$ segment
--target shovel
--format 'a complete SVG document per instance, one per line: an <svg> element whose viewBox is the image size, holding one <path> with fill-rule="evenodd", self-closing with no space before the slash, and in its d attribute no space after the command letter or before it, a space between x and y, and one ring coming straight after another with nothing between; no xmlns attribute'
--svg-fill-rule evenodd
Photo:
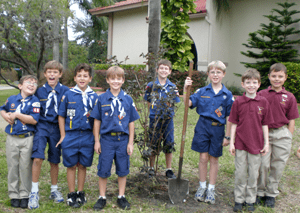
<svg viewBox="0 0 300 213"><path fill-rule="evenodd" d="M185 105L184 117L182 134L181 147L179 162L179 168L178 175L176 179L168 179L168 192L171 203L174 204L178 203L185 202L186 197L189 193L189 181L185 179L181 179L181 175L183 160L184 147L185 141L186 127L187 123L188 111L189 106L188 106L190 94L190 86L188 86L187 91ZM192 75L193 67L193 62L190 62L189 67L189 76L191 79Z"/></svg>

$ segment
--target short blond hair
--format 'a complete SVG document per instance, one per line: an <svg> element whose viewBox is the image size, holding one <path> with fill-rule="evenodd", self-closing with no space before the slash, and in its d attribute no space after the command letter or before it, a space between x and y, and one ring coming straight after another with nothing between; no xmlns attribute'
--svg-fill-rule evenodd
<svg viewBox="0 0 300 213"><path fill-rule="evenodd" d="M56 60L52 60L52 61L47 62L44 67L44 74L47 70L48 69L55 69L59 70L60 73L62 73L63 69L63 65L57 61Z"/></svg>
<svg viewBox="0 0 300 213"><path fill-rule="evenodd" d="M207 69L207 73L212 69L214 68L222 70L225 74L226 70L225 72L226 68L225 64L221 61L217 60L216 60L217 61L213 61L209 63Z"/></svg>
<svg viewBox="0 0 300 213"><path fill-rule="evenodd" d="M106 79L108 79L116 76L119 77L123 77L121 78L125 79L125 74L124 69L120 68L122 67L117 66L113 66L109 68L106 72Z"/></svg>

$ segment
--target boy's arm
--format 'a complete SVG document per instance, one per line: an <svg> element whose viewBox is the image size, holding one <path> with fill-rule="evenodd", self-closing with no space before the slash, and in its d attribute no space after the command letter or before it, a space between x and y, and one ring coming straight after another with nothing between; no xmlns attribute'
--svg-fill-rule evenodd
<svg viewBox="0 0 300 213"><path fill-rule="evenodd" d="M183 99L185 104L186 99L186 95L187 91L186 91L188 86L191 86L193 81L192 81L190 77L187 77L185 81L184 87L183 90ZM192 106L192 102L189 98L188 106L190 107Z"/></svg>
<svg viewBox="0 0 300 213"><path fill-rule="evenodd" d="M1 110L1 116L11 125L15 124L14 123L14 121L15 120L11 119L10 114L11 116L11 112L6 112L5 110Z"/></svg>
<svg viewBox="0 0 300 213"><path fill-rule="evenodd" d="M37 122L33 117L33 116L25 114L24 114L17 112L13 112L15 113L11 113L10 116L12 120L18 119L22 122L26 124L30 124L35 125L37 124Z"/></svg>
<svg viewBox="0 0 300 213"><path fill-rule="evenodd" d="M300 158L300 145L297 151L297 157Z"/></svg>
<svg viewBox="0 0 300 213"><path fill-rule="evenodd" d="M59 144L61 144L65 136L65 118L59 115L58 117L58 121L59 125L60 133L61 136L59 141L56 145L57 148Z"/></svg>
<svg viewBox="0 0 300 213"><path fill-rule="evenodd" d="M230 126L231 126L230 134L231 132L230 138L231 136L230 142L229 151L231 154L231 155L235 156L235 146L234 144L236 132L237 124L233 123L232 122Z"/></svg>
<svg viewBox="0 0 300 213"><path fill-rule="evenodd" d="M94 150L97 154L100 154L101 152L101 148L99 136L100 133L101 121L95 118L94 119L94 123L93 132L95 141Z"/></svg>
<svg viewBox="0 0 300 213"><path fill-rule="evenodd" d="M266 155L268 153L269 149L269 132L268 125L263 125L262 127L264 139L264 148L260 151L262 154L262 156Z"/></svg>
<svg viewBox="0 0 300 213"><path fill-rule="evenodd" d="M134 147L133 143L134 139L134 122L130 122L129 125L129 141L127 147L127 152L129 156L131 156L133 152Z"/></svg>
<svg viewBox="0 0 300 213"><path fill-rule="evenodd" d="M293 119L294 120L289 120L288 127L289 131L293 134L295 125L295 120Z"/></svg>
<svg viewBox="0 0 300 213"><path fill-rule="evenodd" d="M226 119L226 132L225 137L230 137L231 134L230 134L232 123L228 121L229 116L227 116ZM222 146L226 146L229 145L230 141L228 139L224 138L223 141L223 142Z"/></svg>

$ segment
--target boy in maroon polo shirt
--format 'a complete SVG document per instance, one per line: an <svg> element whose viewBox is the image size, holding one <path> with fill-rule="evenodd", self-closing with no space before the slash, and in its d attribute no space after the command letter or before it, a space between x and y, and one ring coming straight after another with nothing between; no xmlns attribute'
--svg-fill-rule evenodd
<svg viewBox="0 0 300 213"><path fill-rule="evenodd" d="M242 76L242 86L246 91L243 96L239 97L234 101L228 121L232 122L230 146L229 150L232 155L235 156L235 190L234 188L235 201L234 212L241 211L244 203L246 202L249 211L254 211L254 204L256 199L257 189L257 180L259 172L259 168L261 163L261 156L265 156L269 149L268 130L268 125L273 123L273 119L268 101L263 97L257 96L256 92L260 86L260 73L255 69L248 69Z"/></svg>
<svg viewBox="0 0 300 213"><path fill-rule="evenodd" d="M296 99L293 94L284 89L283 85L287 78L287 69L282 63L276 63L271 66L268 76L271 84L270 87L259 92L258 95L266 98L270 105L274 121L269 127L269 135L270 151L262 159L262 163L259 174L258 183L258 189L256 203L261 204L264 200L266 206L269 207L274 208L275 204L275 197L279 194L278 187L279 183L291 150L292 140L292 136L295 124L295 119L299 117Z"/></svg>

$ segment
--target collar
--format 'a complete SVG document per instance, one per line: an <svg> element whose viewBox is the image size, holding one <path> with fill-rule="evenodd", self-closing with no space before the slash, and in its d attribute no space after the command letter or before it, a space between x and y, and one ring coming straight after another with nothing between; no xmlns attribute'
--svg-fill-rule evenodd
<svg viewBox="0 0 300 213"><path fill-rule="evenodd" d="M106 90L107 100L110 100L114 98L115 96L111 93L110 89L108 89ZM120 90L120 91L117 97L121 100L124 99L124 98L127 93L125 92L121 89Z"/></svg>
<svg viewBox="0 0 300 213"><path fill-rule="evenodd" d="M268 87L268 92L274 92L279 94L283 93L286 94L287 92L285 89L285 87L282 87L282 90L278 92L277 92L271 88L271 86Z"/></svg>
<svg viewBox="0 0 300 213"><path fill-rule="evenodd" d="M168 87L166 86L171 85L171 81L167 78L165 85L162 86L164 87ZM157 77L155 83L155 84L160 85L161 85Z"/></svg>
<svg viewBox="0 0 300 213"><path fill-rule="evenodd" d="M89 84L87 87L85 91L83 91L79 88L77 84L76 85L73 89L75 89L82 92L82 93L85 92L86 94L89 93L94 93L94 91L90 88Z"/></svg>
<svg viewBox="0 0 300 213"><path fill-rule="evenodd" d="M17 101L19 101L23 99L23 96L22 98L21 93L19 93L16 98ZM25 100L29 100L34 96L31 95L29 97L28 95L25 99Z"/></svg>
<svg viewBox="0 0 300 213"><path fill-rule="evenodd" d="M43 86L46 88L47 93L50 93L53 89L51 86L50 87L47 81ZM54 89L57 93L60 93L61 87L62 86L60 82L58 82Z"/></svg>
<svg viewBox="0 0 300 213"><path fill-rule="evenodd" d="M223 85L225 84L222 84L222 89L220 91L223 93L228 94L229 90ZM208 90L208 89L212 91L213 91L212 85L210 82L210 84L206 86L206 90Z"/></svg>
<svg viewBox="0 0 300 213"><path fill-rule="evenodd" d="M245 102L254 101L258 101L262 98L260 96L256 95L256 97L254 99L247 97L245 92L244 91L242 98L243 98Z"/></svg>

